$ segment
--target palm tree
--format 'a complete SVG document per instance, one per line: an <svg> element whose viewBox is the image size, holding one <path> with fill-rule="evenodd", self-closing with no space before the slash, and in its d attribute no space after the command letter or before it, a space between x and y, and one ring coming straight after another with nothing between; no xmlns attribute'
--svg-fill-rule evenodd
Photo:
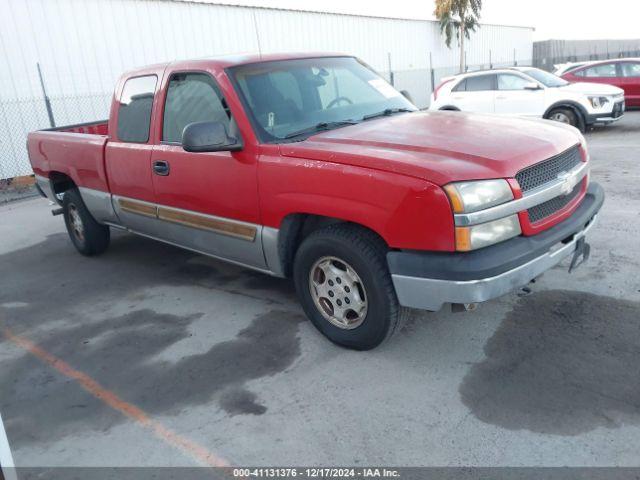
<svg viewBox="0 0 640 480"><path fill-rule="evenodd" d="M479 25L480 11L482 7L482 0L435 0L436 8L434 14L439 21L441 31L445 36L445 42L448 48L451 48L451 42L454 36L458 39L460 47L460 72L464 72L464 38L470 39L470 32L474 32Z"/></svg>

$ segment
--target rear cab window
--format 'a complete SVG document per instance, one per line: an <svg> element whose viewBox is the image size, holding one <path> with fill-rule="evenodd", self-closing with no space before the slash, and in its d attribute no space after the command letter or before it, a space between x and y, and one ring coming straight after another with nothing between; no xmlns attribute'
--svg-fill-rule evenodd
<svg viewBox="0 0 640 480"><path fill-rule="evenodd" d="M157 82L157 75L148 75L128 79L125 83L120 97L118 113L117 134L119 140L124 142L139 143L147 143L149 139L149 135L154 95Z"/></svg>

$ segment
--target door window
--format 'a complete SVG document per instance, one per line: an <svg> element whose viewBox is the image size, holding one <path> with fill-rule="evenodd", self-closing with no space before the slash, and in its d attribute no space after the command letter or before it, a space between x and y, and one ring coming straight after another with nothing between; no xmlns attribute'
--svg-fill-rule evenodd
<svg viewBox="0 0 640 480"><path fill-rule="evenodd" d="M152 108L157 78L155 75L144 76L128 79L125 84L119 102L117 131L118 139L124 142L143 143L148 142Z"/></svg>
<svg viewBox="0 0 640 480"><path fill-rule="evenodd" d="M619 64L621 65L622 73L624 77L640 77L640 63L623 62Z"/></svg>
<svg viewBox="0 0 640 480"><path fill-rule="evenodd" d="M179 73L172 76L168 86L163 118L162 141L173 143L181 143L183 130L188 124L198 122L221 122L229 129L230 117L230 112L226 103L213 79L206 73Z"/></svg>
<svg viewBox="0 0 640 480"><path fill-rule="evenodd" d="M615 77L617 76L615 64L611 63L609 64L605 64L593 66L588 68L584 70L584 77Z"/></svg>
<svg viewBox="0 0 640 480"><path fill-rule="evenodd" d="M466 80L467 79L463 80L455 86L452 90L452 91L457 92L462 91L466 91Z"/></svg>
<svg viewBox="0 0 640 480"><path fill-rule="evenodd" d="M498 76L498 90L506 91L513 90L525 90L525 86L531 82L520 76L511 74L502 74Z"/></svg>
<svg viewBox="0 0 640 480"><path fill-rule="evenodd" d="M477 75L479 76L468 77L466 80L466 92L475 91L483 91L494 90L495 80L496 75Z"/></svg>

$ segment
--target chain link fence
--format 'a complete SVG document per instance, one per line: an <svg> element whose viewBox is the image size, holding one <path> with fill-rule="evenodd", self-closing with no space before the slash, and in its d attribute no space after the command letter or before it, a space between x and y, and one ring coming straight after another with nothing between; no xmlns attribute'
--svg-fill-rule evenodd
<svg viewBox="0 0 640 480"><path fill-rule="evenodd" d="M73 124L108 118L111 98L111 94L96 93L73 96L55 97L49 98L52 115L50 119L45 100L41 98L15 99L10 100L0 99L0 179L4 180L32 174L25 146L28 132L58 126Z"/></svg>
<svg viewBox="0 0 640 480"><path fill-rule="evenodd" d="M112 93L92 93L71 96L52 96L48 98L0 99L0 181L0 188L5 187L11 183L8 179L32 174L25 145L28 132L53 127L94 121L108 118ZM438 68L397 70L381 72L382 76L392 83L398 90L407 90L417 107L424 109L428 108L433 89L440 83L442 78L457 74L459 69L456 65ZM467 66L466 71L512 66L516 64L530 64L530 61L522 62L509 61Z"/></svg>

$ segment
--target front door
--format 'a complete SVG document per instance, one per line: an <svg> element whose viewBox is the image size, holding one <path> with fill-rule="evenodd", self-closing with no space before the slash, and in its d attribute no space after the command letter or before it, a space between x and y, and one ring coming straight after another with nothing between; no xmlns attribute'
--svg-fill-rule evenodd
<svg viewBox="0 0 640 480"><path fill-rule="evenodd" d="M189 153L184 150L181 144L183 128L194 122L215 121L223 123L231 136L239 136L235 122L215 80L206 72L178 72L166 79L162 89L165 93L164 104L156 121L160 130L160 143L154 147L151 156L153 185L160 223L160 231L156 234L163 239L187 248L259 268L265 267L264 255L262 251L258 204L257 179L257 155L246 151Z"/></svg>
<svg viewBox="0 0 640 480"><path fill-rule="evenodd" d="M497 92L495 98L495 113L500 114L507 114L525 116L532 116L541 117L544 112L544 98L545 92L543 88L535 89L527 89L526 86L532 83L532 81L516 74L507 73L498 75Z"/></svg>

